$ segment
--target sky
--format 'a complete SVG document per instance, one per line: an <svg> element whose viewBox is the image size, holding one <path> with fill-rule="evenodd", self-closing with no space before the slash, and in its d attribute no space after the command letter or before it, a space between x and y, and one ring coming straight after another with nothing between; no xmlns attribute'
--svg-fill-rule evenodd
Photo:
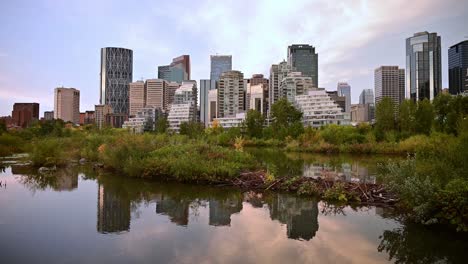
<svg viewBox="0 0 468 264"><path fill-rule="evenodd" d="M268 79L270 66L286 59L287 46L293 44L310 44L316 47L319 57L319 87L335 91L338 82L346 81L351 85L352 102L357 103L361 90L374 87L374 69L382 65L396 65L405 68L405 39L420 31L438 32L442 40L442 61L443 87L448 87L448 72L447 51L449 47L468 38L468 1L464 0L367 0L257 0L172 0L168 1L158 0L147 1L93 0L70 1L60 0L0 0L0 116L11 115L13 102L39 102L41 117L44 111L53 110L54 87L62 86L80 89L80 111L94 110L94 105L99 103L100 48L111 46L133 49L134 80L157 78L157 66L169 64L173 58L183 54L190 54L193 80L209 79L210 67L209 56L215 54L228 54L233 56L233 69L242 71L246 79L254 73L263 73Z"/></svg>

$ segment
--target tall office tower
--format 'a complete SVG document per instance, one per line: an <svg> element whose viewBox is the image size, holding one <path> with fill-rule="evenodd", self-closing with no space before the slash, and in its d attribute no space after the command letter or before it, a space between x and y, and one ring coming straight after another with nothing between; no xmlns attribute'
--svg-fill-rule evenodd
<svg viewBox="0 0 468 264"><path fill-rule="evenodd" d="M133 51L129 49L112 47L101 48L101 71L100 76L101 80L100 87L100 105L110 105L115 113L124 114L129 114L129 97L128 93L129 89L129 85L133 80Z"/></svg>
<svg viewBox="0 0 468 264"><path fill-rule="evenodd" d="M351 102L351 87L348 83L344 82L340 82L339 84L338 82L337 88L338 96L344 96L346 97L346 101L345 112L348 113L350 112Z"/></svg>
<svg viewBox="0 0 468 264"><path fill-rule="evenodd" d="M359 104L361 104L361 105L374 103L374 91L371 89L364 89L361 93L359 99Z"/></svg>
<svg viewBox="0 0 468 264"><path fill-rule="evenodd" d="M283 79L280 84L280 93L281 97L286 97L289 102L294 103L296 95L300 95L305 94L308 90L312 90L317 88L313 85L312 77L304 76L301 72L291 72L285 77Z"/></svg>
<svg viewBox="0 0 468 264"><path fill-rule="evenodd" d="M30 125L32 121L40 119L39 118L39 104L37 103L15 103L13 106L12 117L13 123L16 127L17 126L25 128L29 126Z"/></svg>
<svg viewBox="0 0 468 264"><path fill-rule="evenodd" d="M375 68L374 78L375 88L374 86L375 94L375 102L376 104L381 101L385 97L390 97L394 103L397 110L401 103L405 98L404 91L405 93L405 73L404 69L399 69L398 66L382 66L376 69Z"/></svg>
<svg viewBox="0 0 468 264"><path fill-rule="evenodd" d="M219 80L222 73L233 70L232 69L232 56L230 55L211 55L210 58L211 65L210 74L210 79L215 82Z"/></svg>
<svg viewBox="0 0 468 264"><path fill-rule="evenodd" d="M209 105L208 100L209 91L217 88L211 80L203 79L201 79L200 82L200 122L206 125L207 127L209 118L208 109Z"/></svg>
<svg viewBox="0 0 468 264"><path fill-rule="evenodd" d="M190 55L183 55L173 59L172 63L170 65L158 66L158 79L163 79L170 82L177 82L181 83L183 81L190 80Z"/></svg>
<svg viewBox="0 0 468 264"><path fill-rule="evenodd" d="M286 61L283 61L278 64L273 64L270 69L269 90L268 97L269 103L267 104L271 107L275 102L279 100L282 96L280 93L280 85L282 80L290 73L294 71L294 68L287 63Z"/></svg>
<svg viewBox="0 0 468 264"><path fill-rule="evenodd" d="M296 69L294 70L300 72L305 76L312 77L312 83L314 87L318 87L318 55L315 51L315 47L307 44L295 44L288 47L288 64Z"/></svg>
<svg viewBox="0 0 468 264"><path fill-rule="evenodd" d="M232 117L239 113L244 112L244 82L243 73L239 71L229 71L221 74L221 76L217 84L218 96L218 118Z"/></svg>
<svg viewBox="0 0 468 264"><path fill-rule="evenodd" d="M415 101L426 99L432 100L441 92L442 88L441 59L441 38L435 33L430 33L426 32L415 33L414 36L406 39L406 98L409 98Z"/></svg>
<svg viewBox="0 0 468 264"><path fill-rule="evenodd" d="M448 52L449 76L449 92L452 94L459 94L468 91L468 39L455 45L451 46Z"/></svg>
<svg viewBox="0 0 468 264"><path fill-rule="evenodd" d="M54 111L45 111L44 114L44 120L53 120L54 118Z"/></svg>
<svg viewBox="0 0 468 264"><path fill-rule="evenodd" d="M162 79L148 79L145 83L145 89L146 95L145 97L146 101L145 106L148 107L152 107L157 108L164 109L165 104L164 101L165 92L167 88L167 81L166 81Z"/></svg>
<svg viewBox="0 0 468 264"><path fill-rule="evenodd" d="M109 105L95 105L95 117L96 127L97 125L98 129L102 129L106 124L106 116L107 116L113 113L111 106Z"/></svg>
<svg viewBox="0 0 468 264"><path fill-rule="evenodd" d="M207 125L213 121L213 120L219 116L217 116L218 110L218 91L217 89L213 89L208 92L208 118L206 121Z"/></svg>
<svg viewBox="0 0 468 264"><path fill-rule="evenodd" d="M145 83L142 81L138 81L129 84L129 114L130 116L134 116L145 107L146 101Z"/></svg>
<svg viewBox="0 0 468 264"><path fill-rule="evenodd" d="M76 124L80 123L80 113L79 109L80 99L80 91L74 88L66 88L63 87L59 88L55 88L54 110L54 119L61 119L66 122L72 122Z"/></svg>

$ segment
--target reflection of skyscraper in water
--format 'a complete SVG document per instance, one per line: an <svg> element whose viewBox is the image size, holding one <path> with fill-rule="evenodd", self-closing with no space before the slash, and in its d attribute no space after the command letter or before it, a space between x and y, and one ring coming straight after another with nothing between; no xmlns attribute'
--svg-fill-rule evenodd
<svg viewBox="0 0 468 264"><path fill-rule="evenodd" d="M184 225L184 226L188 225L189 207L191 201L177 200L162 195L156 206L156 214L169 215L170 221L175 223L178 225Z"/></svg>
<svg viewBox="0 0 468 264"><path fill-rule="evenodd" d="M105 189L103 185L99 184L98 187L98 204L97 227L98 232L103 233L116 233L125 231L129 231L130 227L131 216L130 201L128 198L118 194L115 190L109 189Z"/></svg>
<svg viewBox="0 0 468 264"><path fill-rule="evenodd" d="M272 220L277 220L282 223L287 225L287 237L293 239L298 239L309 240L313 238L318 230L318 204L315 200L306 199L289 195L279 194L274 198L270 207L270 216Z"/></svg>
<svg viewBox="0 0 468 264"><path fill-rule="evenodd" d="M209 199L209 225L215 226L219 226L230 225L231 221L231 214L238 213L243 209L241 196L237 199L233 197L234 198L229 198L222 200Z"/></svg>

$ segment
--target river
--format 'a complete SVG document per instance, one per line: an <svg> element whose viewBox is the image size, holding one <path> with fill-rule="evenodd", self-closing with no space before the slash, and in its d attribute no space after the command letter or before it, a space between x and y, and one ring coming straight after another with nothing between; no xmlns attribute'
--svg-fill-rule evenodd
<svg viewBox="0 0 468 264"><path fill-rule="evenodd" d="M297 263L464 263L468 257L466 237L439 230L431 230L419 225L401 223L391 209L375 207L362 207L358 208L333 206L320 201L291 194L242 192L236 189L160 182L129 178L108 174L98 173L89 167L77 166L59 170L50 176L40 175L28 167L4 161L0 175L0 263ZM389 157L374 157L329 156L305 154L286 154L273 150L248 149L276 175L301 175L305 177L328 176L345 180L373 182L378 181L376 175L377 163L386 161Z"/></svg>

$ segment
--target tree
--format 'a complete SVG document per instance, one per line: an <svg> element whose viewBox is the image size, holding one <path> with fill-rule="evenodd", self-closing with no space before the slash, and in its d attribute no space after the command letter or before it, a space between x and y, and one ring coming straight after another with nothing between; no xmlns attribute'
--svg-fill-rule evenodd
<svg viewBox="0 0 468 264"><path fill-rule="evenodd" d="M400 132L408 136L414 133L415 118L416 106L414 102L412 100L406 99L401 104L399 110L398 121Z"/></svg>
<svg viewBox="0 0 468 264"><path fill-rule="evenodd" d="M246 131L248 136L252 138L261 138L262 136L263 129L264 119L263 115L258 111L256 110L249 110L247 113L245 121Z"/></svg>
<svg viewBox="0 0 468 264"><path fill-rule="evenodd" d="M169 126L169 125L168 121L166 117L162 117L158 119L156 123L156 133L166 133Z"/></svg>
<svg viewBox="0 0 468 264"><path fill-rule="evenodd" d="M282 139L289 135L289 136L296 137L303 132L303 127L301 122L303 113L299 110L285 98L281 98L271 106L272 128L275 133L276 137Z"/></svg>
<svg viewBox="0 0 468 264"><path fill-rule="evenodd" d="M180 131L179 131L181 135L186 135L190 137L191 138L195 138L200 136L203 135L205 127L203 126L205 125L199 122L189 121L191 122L182 122L180 126Z"/></svg>
<svg viewBox="0 0 468 264"><path fill-rule="evenodd" d="M433 103L435 118L435 127L437 131L443 132L447 132L448 129L449 131L448 124L448 118L453 109L453 105L454 107L452 96L448 94L441 93L434 99Z"/></svg>
<svg viewBox="0 0 468 264"><path fill-rule="evenodd" d="M382 135L386 132L393 130L394 130L395 126L395 112L394 104L391 98L387 97L384 97L381 101L377 103L376 107L375 116L376 124L375 126L378 133Z"/></svg>
<svg viewBox="0 0 468 264"><path fill-rule="evenodd" d="M434 108L430 101L426 99L422 100L424 101L419 101L417 105L417 109L415 113L415 130L417 133L429 135L431 131L434 120Z"/></svg>

